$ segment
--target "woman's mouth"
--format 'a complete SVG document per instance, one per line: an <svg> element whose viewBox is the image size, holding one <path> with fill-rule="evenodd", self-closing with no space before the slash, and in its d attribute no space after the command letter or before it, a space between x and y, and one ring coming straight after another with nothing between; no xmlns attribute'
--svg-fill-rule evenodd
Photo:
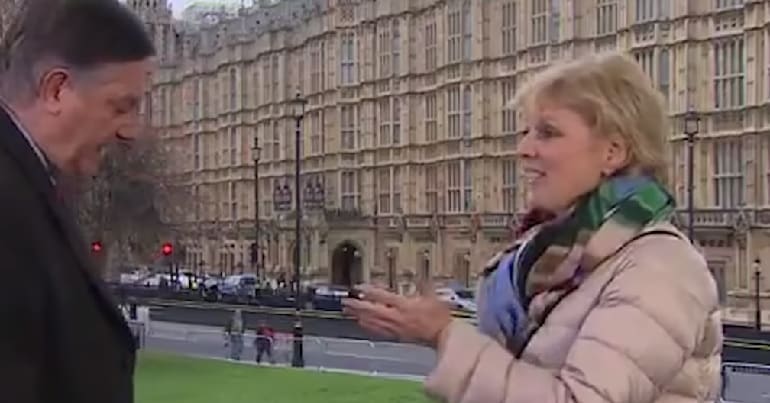
<svg viewBox="0 0 770 403"><path fill-rule="evenodd" d="M523 177L527 183L532 184L537 181L541 179L545 176L544 172L539 170L529 169L525 168L524 170L523 168Z"/></svg>

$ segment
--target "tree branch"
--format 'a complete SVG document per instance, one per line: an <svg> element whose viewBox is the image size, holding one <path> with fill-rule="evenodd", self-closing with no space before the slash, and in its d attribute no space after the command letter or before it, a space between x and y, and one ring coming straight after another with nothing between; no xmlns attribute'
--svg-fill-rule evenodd
<svg viewBox="0 0 770 403"><path fill-rule="evenodd" d="M162 220L162 214L170 208L179 211L185 211L190 202L190 197L184 192L184 188L169 186L164 174L167 159L158 143L158 139L148 139L134 145L130 149L118 147L110 149L105 158L101 172L88 185L88 190L80 195L76 209L80 224L92 240L101 240L104 245L104 251L109 253L112 263L140 262L149 264L155 257L162 241L170 239L172 228Z"/></svg>

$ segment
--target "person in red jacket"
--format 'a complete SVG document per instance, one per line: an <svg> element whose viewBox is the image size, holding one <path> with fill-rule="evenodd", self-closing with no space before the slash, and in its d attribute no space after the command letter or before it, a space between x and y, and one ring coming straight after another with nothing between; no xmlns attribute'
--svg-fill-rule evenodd
<svg viewBox="0 0 770 403"><path fill-rule="evenodd" d="M274 363L273 353L274 335L274 330L263 321L261 321L258 326L254 343L256 350L256 362L261 363L263 355L266 354L271 363Z"/></svg>

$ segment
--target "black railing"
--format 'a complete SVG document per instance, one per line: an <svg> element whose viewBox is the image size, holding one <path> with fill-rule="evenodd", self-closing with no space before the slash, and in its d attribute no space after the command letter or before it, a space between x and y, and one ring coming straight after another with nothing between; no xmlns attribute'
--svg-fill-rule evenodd
<svg viewBox="0 0 770 403"><path fill-rule="evenodd" d="M145 300L154 299L178 301L205 302L221 302L235 304L261 306L277 308L290 308L295 306L295 294L289 289L282 290L256 289L253 294L224 294L217 291L203 288L194 289L184 288L168 288L126 284L109 283L109 286L118 303L127 303L131 300ZM303 301L312 301L311 293L306 291L303 296Z"/></svg>

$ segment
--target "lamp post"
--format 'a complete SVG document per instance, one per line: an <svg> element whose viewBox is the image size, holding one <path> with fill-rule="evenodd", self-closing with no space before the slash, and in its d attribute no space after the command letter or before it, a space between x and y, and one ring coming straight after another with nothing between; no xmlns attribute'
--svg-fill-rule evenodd
<svg viewBox="0 0 770 403"><path fill-rule="evenodd" d="M396 291L395 276L394 254L391 248L386 251L386 256L388 268L388 286L391 291Z"/></svg>
<svg viewBox="0 0 770 403"><path fill-rule="evenodd" d="M296 283L295 287L295 317L293 350L292 367L304 367L303 346L303 327L301 317L301 311L302 307L300 257L301 257L301 229L302 209L301 186L301 126L304 115L305 104L308 102L298 92L294 99L289 102L289 107L295 122L295 189L295 233L294 266Z"/></svg>
<svg viewBox="0 0 770 403"><path fill-rule="evenodd" d="M761 279L761 262L759 258L756 258L754 262L754 269L755 291L754 295L755 303L755 326L756 330L761 331L762 327L761 306L760 285Z"/></svg>
<svg viewBox="0 0 770 403"><path fill-rule="evenodd" d="M230 274L235 274L235 256L234 252L235 246L234 244L228 244L226 247L227 252L225 253L227 254L228 266Z"/></svg>
<svg viewBox="0 0 770 403"><path fill-rule="evenodd" d="M464 265L465 265L463 274L464 276L464 285L466 288L470 287L470 280L471 256L470 252L466 252L464 255Z"/></svg>
<svg viewBox="0 0 770 403"><path fill-rule="evenodd" d="M254 166L254 210L255 232L255 250L254 250L256 262L255 263L255 274L258 281L261 281L261 257L260 253L261 247L261 242L260 213L259 206L260 202L259 183L259 164L261 148L259 145L259 141L255 134L254 141L252 150L252 154Z"/></svg>
<svg viewBox="0 0 770 403"><path fill-rule="evenodd" d="M688 154L687 176L688 186L687 190L688 204L688 238L694 243L694 145L696 136L699 132L699 128L700 118L696 112L689 111L685 114L684 121L684 134L686 135Z"/></svg>

